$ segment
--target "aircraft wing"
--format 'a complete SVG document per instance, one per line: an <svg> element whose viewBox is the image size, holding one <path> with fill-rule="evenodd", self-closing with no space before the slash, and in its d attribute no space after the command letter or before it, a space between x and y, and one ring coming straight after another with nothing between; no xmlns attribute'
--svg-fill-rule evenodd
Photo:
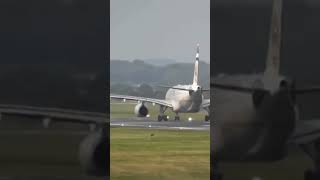
<svg viewBox="0 0 320 180"><path fill-rule="evenodd" d="M210 99L204 99L202 103L202 107L205 108L206 108L210 106Z"/></svg>
<svg viewBox="0 0 320 180"><path fill-rule="evenodd" d="M289 141L289 142L297 144L307 144L316 140L320 138L320 120L299 120L297 123L295 132Z"/></svg>
<svg viewBox="0 0 320 180"><path fill-rule="evenodd" d="M97 125L101 125L104 126L108 124L109 124L109 117L108 115L104 113L88 112L82 111L72 110L57 108L47 108L30 106L20 105L0 104L0 120L3 115L17 115L21 116L34 117L37 119L41 120L44 126L44 127L48 127L51 123L60 121L61 122L69 122L76 123L87 124L93 127Z"/></svg>
<svg viewBox="0 0 320 180"><path fill-rule="evenodd" d="M122 95L111 94L110 97L110 98L117 99L121 99L132 100L145 102L154 103L160 105L161 105L172 108L172 104L164 100L160 99L149 98L143 97L134 96Z"/></svg>

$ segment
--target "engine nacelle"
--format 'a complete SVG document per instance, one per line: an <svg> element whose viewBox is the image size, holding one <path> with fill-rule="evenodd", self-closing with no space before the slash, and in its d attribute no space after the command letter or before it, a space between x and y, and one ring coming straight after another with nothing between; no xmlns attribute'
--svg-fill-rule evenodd
<svg viewBox="0 0 320 180"><path fill-rule="evenodd" d="M148 114L148 110L146 106L145 107L144 103L139 103L135 106L134 113L139 117L146 117Z"/></svg>
<svg viewBox="0 0 320 180"><path fill-rule="evenodd" d="M97 176L108 176L110 175L109 168L110 159L109 154L109 145L110 147L109 138L109 133L107 128L104 128L89 134L81 143L79 149L79 157L80 163L82 167L88 175Z"/></svg>

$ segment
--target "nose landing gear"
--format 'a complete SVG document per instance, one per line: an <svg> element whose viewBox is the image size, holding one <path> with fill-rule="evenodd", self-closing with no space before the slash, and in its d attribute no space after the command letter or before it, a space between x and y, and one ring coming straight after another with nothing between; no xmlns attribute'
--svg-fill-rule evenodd
<svg viewBox="0 0 320 180"><path fill-rule="evenodd" d="M175 118L174 119L175 121L179 121L180 119L180 117L178 113L176 112Z"/></svg>
<svg viewBox="0 0 320 180"><path fill-rule="evenodd" d="M166 121L168 121L168 119L166 115L163 113L166 111L167 107L162 105L160 105L159 115L158 116L158 120L159 122L163 120Z"/></svg>

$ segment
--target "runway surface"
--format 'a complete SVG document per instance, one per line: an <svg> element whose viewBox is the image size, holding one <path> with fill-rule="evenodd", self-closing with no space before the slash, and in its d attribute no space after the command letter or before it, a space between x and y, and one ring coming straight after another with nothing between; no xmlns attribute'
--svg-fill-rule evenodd
<svg viewBox="0 0 320 180"><path fill-rule="evenodd" d="M164 121L158 122L158 121L147 118L132 118L128 119L111 119L110 122L110 126L113 127L126 127L145 128L166 129L187 130L194 130L209 131L210 129L210 122L206 122L202 120L198 120L186 121L183 120L179 121L172 121L174 120L168 121Z"/></svg>

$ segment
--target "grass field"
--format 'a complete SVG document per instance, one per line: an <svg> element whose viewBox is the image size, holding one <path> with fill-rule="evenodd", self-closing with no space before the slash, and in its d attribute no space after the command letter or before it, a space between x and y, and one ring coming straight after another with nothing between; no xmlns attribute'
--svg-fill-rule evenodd
<svg viewBox="0 0 320 180"><path fill-rule="evenodd" d="M127 128L111 128L110 134L111 134L110 140L111 176L111 180L147 180L151 179L156 180L174 180L178 179L193 180L208 180L210 177L210 135L208 131L198 132L200 131L184 131L147 129ZM112 119L119 118L131 118L136 116L133 111L136 104L129 101L126 102L112 101L111 104L110 114ZM186 120L190 117L197 120L204 120L205 112L197 113L180 113L181 120ZM151 119L157 119L159 111L159 106L154 106L151 104L147 104L149 114ZM166 114L172 119L175 114L167 108Z"/></svg>
<svg viewBox="0 0 320 180"><path fill-rule="evenodd" d="M110 147L111 167L111 180L118 180L173 180L182 179L187 180L209 180L210 174L210 137L208 131L183 131L165 130L125 128L111 128L111 143Z"/></svg>
<svg viewBox="0 0 320 180"><path fill-rule="evenodd" d="M136 103L131 102L131 104L128 100L126 103L117 101L111 101L110 112L111 119L112 118L126 118L135 117L134 110ZM190 117L192 117L192 119L200 120L204 120L206 113L207 112L201 112L197 113L183 113L179 114L181 120L186 120ZM150 118L153 119L157 119L157 117L159 113L159 107L158 105L152 106L154 105L147 103L149 104L146 104L149 111ZM171 118L168 119L173 119L175 115L176 114L172 112L171 109L167 109L165 113L167 115Z"/></svg>

